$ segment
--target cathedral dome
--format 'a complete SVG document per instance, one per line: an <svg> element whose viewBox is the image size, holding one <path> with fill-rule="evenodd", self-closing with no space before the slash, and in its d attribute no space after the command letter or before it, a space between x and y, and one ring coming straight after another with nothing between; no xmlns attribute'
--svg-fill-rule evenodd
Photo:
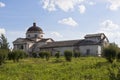
<svg viewBox="0 0 120 80"><path fill-rule="evenodd" d="M36 23L33 23L33 26L29 27L31 28L28 28L27 32L43 32L43 31L40 27L36 26Z"/></svg>

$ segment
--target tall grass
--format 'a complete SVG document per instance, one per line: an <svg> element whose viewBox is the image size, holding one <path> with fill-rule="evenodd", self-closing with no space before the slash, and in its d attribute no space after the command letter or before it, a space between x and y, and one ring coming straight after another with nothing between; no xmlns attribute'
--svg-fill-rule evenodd
<svg viewBox="0 0 120 80"><path fill-rule="evenodd" d="M60 59L61 61L57 63L55 63L56 58L52 58L48 61L44 60L46 59L32 58L24 59L20 60L20 62L16 63L11 62L13 61L6 61L6 64L0 66L0 80L109 80L110 78L110 72L111 67L114 68L114 72L116 73L118 72L118 68L120 64L120 63L113 64L107 63L107 61L105 59L96 57L87 57L73 58L72 62L66 62L64 58L65 57L61 57ZM109 67L110 69L108 69Z"/></svg>

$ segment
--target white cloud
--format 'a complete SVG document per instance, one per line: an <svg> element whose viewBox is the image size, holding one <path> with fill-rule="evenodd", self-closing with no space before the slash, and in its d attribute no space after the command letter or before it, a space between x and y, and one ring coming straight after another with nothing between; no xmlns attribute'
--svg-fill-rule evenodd
<svg viewBox="0 0 120 80"><path fill-rule="evenodd" d="M69 18L65 18L61 20L58 21L58 23L67 25L72 26L74 27L78 25L78 23L70 17Z"/></svg>
<svg viewBox="0 0 120 80"><path fill-rule="evenodd" d="M0 8L7 6L2 2L0 2Z"/></svg>
<svg viewBox="0 0 120 80"><path fill-rule="evenodd" d="M6 34L6 36L10 45L10 47L14 48L13 47L13 46L12 42L18 38L21 38L19 37L24 38L25 36L25 32L23 31L7 31Z"/></svg>
<svg viewBox="0 0 120 80"><path fill-rule="evenodd" d="M119 25L118 25L114 23L110 20L105 20L105 21L101 23L102 28L100 29L107 31L111 31L119 29Z"/></svg>
<svg viewBox="0 0 120 80"><path fill-rule="evenodd" d="M110 10L115 11L119 9L120 5L120 0L108 0L109 4L110 2L109 8Z"/></svg>
<svg viewBox="0 0 120 80"><path fill-rule="evenodd" d="M51 35L58 37L63 37L60 33L56 32L52 32Z"/></svg>
<svg viewBox="0 0 120 80"><path fill-rule="evenodd" d="M6 32L4 28L0 28L0 35L2 34L6 34L4 33Z"/></svg>
<svg viewBox="0 0 120 80"><path fill-rule="evenodd" d="M43 8L48 10L49 11L55 11L56 10L55 5L55 1L53 0L43 0Z"/></svg>
<svg viewBox="0 0 120 80"><path fill-rule="evenodd" d="M114 23L114 22L110 20L106 20L104 21L100 24L100 28L98 32L102 32L106 34L105 35L109 38L110 41L117 43L120 47L120 25Z"/></svg>
<svg viewBox="0 0 120 80"><path fill-rule="evenodd" d="M73 10L75 6L77 6L86 0L44 0L42 1L43 5L43 8L48 10L49 11L55 11L56 9L57 8L58 8L66 12L70 10Z"/></svg>
<svg viewBox="0 0 120 80"><path fill-rule="evenodd" d="M80 5L79 7L79 11L81 14L85 12L86 9L84 5Z"/></svg>
<svg viewBox="0 0 120 80"><path fill-rule="evenodd" d="M88 2L89 5L95 5L97 3L93 2Z"/></svg>

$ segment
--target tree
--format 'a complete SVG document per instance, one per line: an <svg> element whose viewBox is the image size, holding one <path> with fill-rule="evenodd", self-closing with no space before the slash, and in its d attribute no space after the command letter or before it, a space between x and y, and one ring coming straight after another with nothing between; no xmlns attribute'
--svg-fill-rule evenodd
<svg viewBox="0 0 120 80"><path fill-rule="evenodd" d="M19 58L20 59L24 58L26 53L23 51L19 50L15 50L9 53L9 59L11 59L15 62L19 62Z"/></svg>
<svg viewBox="0 0 120 80"><path fill-rule="evenodd" d="M9 43L7 42L7 38L2 34L1 33L0 40L0 49L7 49L8 51L9 47Z"/></svg>
<svg viewBox="0 0 120 80"><path fill-rule="evenodd" d="M72 51L66 50L64 53L64 54L66 61L71 61L72 59Z"/></svg>
<svg viewBox="0 0 120 80"><path fill-rule="evenodd" d="M2 49L0 49L0 65L2 65L5 61L7 58L8 50Z"/></svg>
<svg viewBox="0 0 120 80"><path fill-rule="evenodd" d="M43 51L39 52L39 57L43 59L45 55Z"/></svg>
<svg viewBox="0 0 120 80"><path fill-rule="evenodd" d="M32 51L32 56L33 58L37 58L38 57L37 53L33 52Z"/></svg>
<svg viewBox="0 0 120 80"><path fill-rule="evenodd" d="M76 51L75 50L74 55L75 58L80 57L80 52Z"/></svg>
<svg viewBox="0 0 120 80"><path fill-rule="evenodd" d="M57 53L56 51L55 57L58 59L60 56L60 51L58 51Z"/></svg>
<svg viewBox="0 0 120 80"><path fill-rule="evenodd" d="M49 53L51 52L45 51L44 54L47 62L49 59L51 54Z"/></svg>
<svg viewBox="0 0 120 80"><path fill-rule="evenodd" d="M119 49L117 45L113 43L114 44L111 44L107 47L103 49L103 56L109 61L107 62L113 63L113 62L116 58L119 51Z"/></svg>

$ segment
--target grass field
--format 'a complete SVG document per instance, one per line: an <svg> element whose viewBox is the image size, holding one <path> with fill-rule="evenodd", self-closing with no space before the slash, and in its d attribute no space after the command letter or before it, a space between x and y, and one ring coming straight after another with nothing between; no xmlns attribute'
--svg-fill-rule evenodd
<svg viewBox="0 0 120 80"><path fill-rule="evenodd" d="M73 58L71 62L67 62L63 59L65 58L63 57L58 60L57 60L54 58L52 58L48 61L44 60L46 59L34 58L30 58L19 60L21 61L17 63L13 63L13 61L6 61L6 63L1 66L0 67L0 80L110 80L109 77L109 73L110 75L108 68L113 68L112 70L117 74L120 63L111 64L107 62L104 58L94 57L87 57Z"/></svg>

